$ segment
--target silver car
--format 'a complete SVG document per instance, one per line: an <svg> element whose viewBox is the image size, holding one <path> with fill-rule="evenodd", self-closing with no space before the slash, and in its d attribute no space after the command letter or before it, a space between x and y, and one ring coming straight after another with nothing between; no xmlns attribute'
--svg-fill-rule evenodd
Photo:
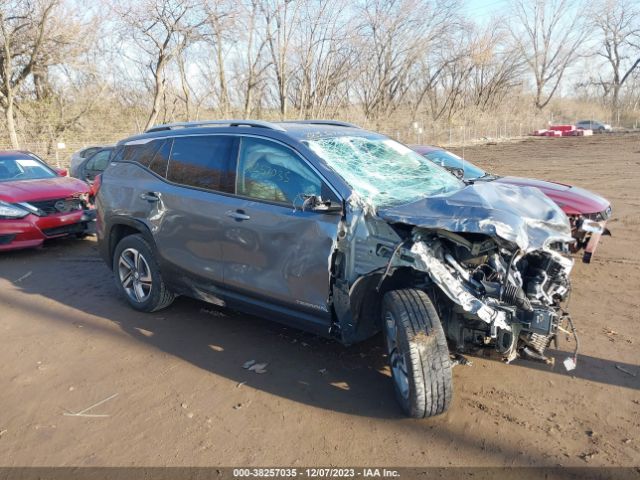
<svg viewBox="0 0 640 480"><path fill-rule="evenodd" d="M583 120L576 123L576 129L587 129L591 130L595 132L602 133L607 131L611 131L612 129L611 125L601 122L593 120Z"/></svg>

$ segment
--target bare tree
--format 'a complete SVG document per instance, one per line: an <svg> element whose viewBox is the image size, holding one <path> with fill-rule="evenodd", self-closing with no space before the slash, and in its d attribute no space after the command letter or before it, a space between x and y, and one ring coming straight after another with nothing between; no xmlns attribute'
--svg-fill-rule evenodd
<svg viewBox="0 0 640 480"><path fill-rule="evenodd" d="M586 31L584 27L583 16L580 6L575 0L513 0L513 15L510 23L511 35L521 55L525 60L535 79L535 106L542 110L551 100L559 87L567 68L578 58L578 48L585 38Z"/></svg>
<svg viewBox="0 0 640 480"><path fill-rule="evenodd" d="M470 101L477 107L484 111L497 108L515 87L521 84L524 62L517 49L513 48L506 40L506 32L499 22L493 21L480 31L475 34L470 50L469 57L473 64L473 69L470 81Z"/></svg>
<svg viewBox="0 0 640 480"><path fill-rule="evenodd" d="M414 65L420 62L438 40L449 34L447 30L453 26L457 20L454 14L456 2L443 0L429 3L418 0L369 0L356 11L362 20L358 32L360 40L355 46L361 53L357 84L357 91L366 116L371 119L385 117L394 111L402 102L411 87L415 72Z"/></svg>
<svg viewBox="0 0 640 480"><path fill-rule="evenodd" d="M295 66L292 70L290 95L291 101L301 118L316 118L326 116L330 105L339 105L346 96L346 82L356 67L357 52L353 48L348 28L354 23L342 13L347 7L345 0L311 0L304 4L299 29L293 40L293 51L292 60Z"/></svg>
<svg viewBox="0 0 640 480"><path fill-rule="evenodd" d="M103 100L107 85L98 66L99 60L104 52L96 40L100 38L101 18L94 12L87 10L80 13L67 4L63 3L56 7L48 25L48 31L52 33L41 54L37 59L32 71L32 80L22 89L20 111L25 122L22 133L40 138L44 136L47 140L47 153L51 153L56 143L69 131L80 129L82 121L96 108L98 103ZM28 88L33 88L32 96L28 95Z"/></svg>
<svg viewBox="0 0 640 480"><path fill-rule="evenodd" d="M276 84L276 91L280 114L283 119L287 116L288 92L291 70L290 57L292 38L299 26L301 8L305 0L261 0L261 8L266 28L265 34L268 47L271 57L271 62L274 72Z"/></svg>
<svg viewBox="0 0 640 480"><path fill-rule="evenodd" d="M267 70L273 65L268 60L267 37L261 21L262 11L260 0L246 0L240 3L240 10L238 16L237 30L238 40L234 65L236 90L238 92L244 118L249 117L254 109L256 101L256 91L265 90L266 76Z"/></svg>
<svg viewBox="0 0 640 480"><path fill-rule="evenodd" d="M36 65L44 63L40 60L46 55L45 51L50 44L52 33L48 27L54 11L59 5L58 0L19 0L0 3L0 105L4 111L7 129L12 147L19 148L19 142L16 130L15 117L16 98L20 89L32 75Z"/></svg>
<svg viewBox="0 0 640 480"><path fill-rule="evenodd" d="M601 73L597 82L603 89L605 97L609 97L613 113L619 123L620 113L620 92L625 82L640 63L640 7L637 3L626 0L604 0L592 6L590 23L596 32L598 45L596 54L602 57L610 68L609 73L604 79Z"/></svg>
<svg viewBox="0 0 640 480"><path fill-rule="evenodd" d="M134 2L121 1L115 5L114 11L124 27L124 42L132 41L140 50L143 62L152 78L152 106L145 126L146 130L155 124L161 109L162 101L165 96L167 80L166 75L169 64L193 41L204 22L194 0L138 0Z"/></svg>
<svg viewBox="0 0 640 480"><path fill-rule="evenodd" d="M206 37L212 50L217 76L219 107L223 117L227 117L231 109L231 100L228 83L228 69L226 60L237 35L237 20L239 9L238 4L234 2L215 0L208 0L205 4L207 31Z"/></svg>

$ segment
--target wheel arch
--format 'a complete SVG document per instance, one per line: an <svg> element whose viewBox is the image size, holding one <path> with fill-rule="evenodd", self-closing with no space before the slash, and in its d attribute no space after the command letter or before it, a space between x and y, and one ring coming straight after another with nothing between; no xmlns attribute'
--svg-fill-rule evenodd
<svg viewBox="0 0 640 480"><path fill-rule="evenodd" d="M383 278L383 272L377 272L362 276L355 281L350 290L349 295L351 309L353 329L347 343L353 343L367 339L376 334L381 328L382 323L381 314L383 297L388 291L405 288L415 288L416 274L425 274L409 267L401 267L393 270L391 274Z"/></svg>
<svg viewBox="0 0 640 480"><path fill-rule="evenodd" d="M148 226L141 221L129 218L116 218L110 222L108 230L108 255L111 260L112 258L116 247L121 240L126 237L131 235L140 234L147 241L154 251L156 250L156 245L152 234Z"/></svg>

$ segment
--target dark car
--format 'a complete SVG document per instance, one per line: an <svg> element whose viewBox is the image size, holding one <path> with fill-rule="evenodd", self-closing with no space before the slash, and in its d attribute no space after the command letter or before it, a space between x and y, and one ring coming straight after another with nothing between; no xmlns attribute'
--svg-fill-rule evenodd
<svg viewBox="0 0 640 480"><path fill-rule="evenodd" d="M0 151L0 251L37 247L41 246L45 240L68 236L85 236L88 225L95 215L88 202L89 189L86 183L66 176L66 170L54 170L34 154L20 151Z"/></svg>
<svg viewBox="0 0 640 480"><path fill-rule="evenodd" d="M177 295L185 295L274 319L349 344L366 339L382 329L397 398L407 415L419 418L445 412L452 400L451 354L492 350L508 362L519 357L546 362L545 349L570 318L560 305L569 292L569 274L574 261L567 254L571 239L569 222L561 209L538 190L485 181L469 186L407 147L387 137L339 122L319 121L273 123L243 120L183 123L159 126L118 143L110 164L100 178L96 200L98 247L105 261L112 268L118 290L133 308L147 313L168 307ZM575 355L566 361L567 368L574 368Z"/></svg>
<svg viewBox="0 0 640 480"><path fill-rule="evenodd" d="M413 149L435 163L448 169L455 174L467 181L492 181L519 186L538 188L561 207L571 221L572 234L576 241L573 250L577 252L583 249L583 262L589 263L603 234L611 234L605 225L611 215L612 209L609 201L594 193L581 188L556 182L509 176L502 177L488 173L470 162L442 148L430 146L412 146Z"/></svg>
<svg viewBox="0 0 640 480"><path fill-rule="evenodd" d="M95 179L95 177L103 172L109 164L110 157L114 149L112 146L108 146L99 149L92 154L80 162L75 171L74 177L81 179L91 184Z"/></svg>

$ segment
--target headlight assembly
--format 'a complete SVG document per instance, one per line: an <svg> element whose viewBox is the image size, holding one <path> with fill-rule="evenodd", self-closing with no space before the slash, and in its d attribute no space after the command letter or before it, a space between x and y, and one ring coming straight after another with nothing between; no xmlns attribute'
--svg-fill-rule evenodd
<svg viewBox="0 0 640 480"><path fill-rule="evenodd" d="M0 201L0 219L17 219L26 217L30 212L24 209L6 202Z"/></svg>

